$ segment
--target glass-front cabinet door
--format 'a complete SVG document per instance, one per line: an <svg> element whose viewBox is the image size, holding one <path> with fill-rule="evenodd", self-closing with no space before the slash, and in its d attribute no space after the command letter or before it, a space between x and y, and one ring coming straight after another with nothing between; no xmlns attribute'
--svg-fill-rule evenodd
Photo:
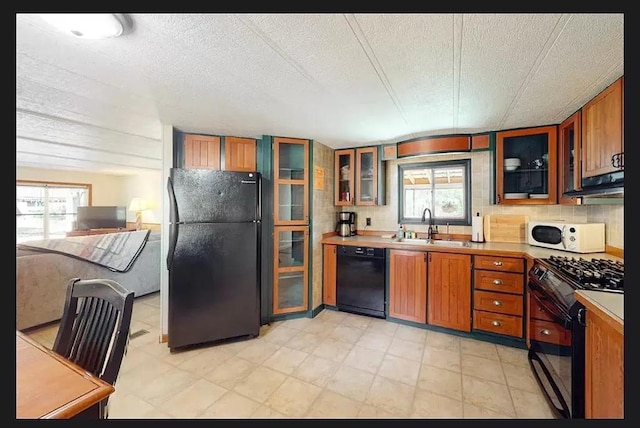
<svg viewBox="0 0 640 428"><path fill-rule="evenodd" d="M334 200L334 205L339 206L345 206L354 205L354 189L355 191L354 181L355 149L344 149L342 150L336 150L334 153L335 158L334 171L334 184L336 182Z"/></svg>
<svg viewBox="0 0 640 428"><path fill-rule="evenodd" d="M309 231L308 226L285 226L274 228L274 264L273 315L304 311L308 310L308 237Z"/></svg>
<svg viewBox="0 0 640 428"><path fill-rule="evenodd" d="M496 132L496 196L498 204L555 204L557 200L557 125Z"/></svg>
<svg viewBox="0 0 640 428"><path fill-rule="evenodd" d="M308 189L309 141L303 139L281 138L274 138L274 225L308 224Z"/></svg>
<svg viewBox="0 0 640 428"><path fill-rule="evenodd" d="M378 205L378 182L377 178L378 168L378 147L371 147L367 148L360 148L356 149L356 205Z"/></svg>
<svg viewBox="0 0 640 428"><path fill-rule="evenodd" d="M571 191L581 190L580 158L581 120L581 111L577 111L560 125L558 131L558 203L566 205L577 205L581 203L581 198L577 197L565 196L564 193Z"/></svg>

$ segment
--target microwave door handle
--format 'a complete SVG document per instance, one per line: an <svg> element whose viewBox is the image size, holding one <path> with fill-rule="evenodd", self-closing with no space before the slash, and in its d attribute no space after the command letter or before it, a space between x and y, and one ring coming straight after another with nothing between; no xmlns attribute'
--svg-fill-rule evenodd
<svg viewBox="0 0 640 428"><path fill-rule="evenodd" d="M563 225L561 229L561 241L564 249L568 248L567 247L565 240L566 236L566 225Z"/></svg>

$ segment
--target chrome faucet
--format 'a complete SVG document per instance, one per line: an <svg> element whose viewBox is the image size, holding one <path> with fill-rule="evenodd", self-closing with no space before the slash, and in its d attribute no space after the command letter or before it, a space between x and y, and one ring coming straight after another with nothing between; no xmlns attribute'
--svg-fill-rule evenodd
<svg viewBox="0 0 640 428"><path fill-rule="evenodd" d="M427 237L428 241L433 239L433 219L431 210L428 207L423 210L421 221L423 224L426 220L426 213L428 210L429 214L429 224L427 233Z"/></svg>

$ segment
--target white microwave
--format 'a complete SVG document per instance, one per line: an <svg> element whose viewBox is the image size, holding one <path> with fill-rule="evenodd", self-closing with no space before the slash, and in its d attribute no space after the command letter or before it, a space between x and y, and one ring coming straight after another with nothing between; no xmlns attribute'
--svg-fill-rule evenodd
<svg viewBox="0 0 640 428"><path fill-rule="evenodd" d="M605 251L605 223L573 223L561 221L529 221L527 225L527 240L528 244L552 249L580 253L592 253Z"/></svg>

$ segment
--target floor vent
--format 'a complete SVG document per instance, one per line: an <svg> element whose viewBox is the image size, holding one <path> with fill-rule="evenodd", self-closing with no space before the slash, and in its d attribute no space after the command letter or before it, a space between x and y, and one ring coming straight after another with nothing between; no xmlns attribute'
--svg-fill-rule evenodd
<svg viewBox="0 0 640 428"><path fill-rule="evenodd" d="M145 334L149 333L150 332L144 329L140 329L142 330L139 330L130 334L130 339L134 339Z"/></svg>

